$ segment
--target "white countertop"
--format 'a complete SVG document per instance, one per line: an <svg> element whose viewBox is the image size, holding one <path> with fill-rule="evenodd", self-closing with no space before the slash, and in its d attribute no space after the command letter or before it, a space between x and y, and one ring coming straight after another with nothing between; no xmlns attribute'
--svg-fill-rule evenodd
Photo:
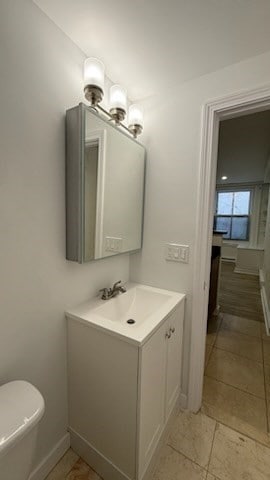
<svg viewBox="0 0 270 480"><path fill-rule="evenodd" d="M185 294L175 292L135 283L129 283L125 285L127 292L119 295L109 300L103 300L99 297L80 305L65 312L68 319L73 319L98 329L106 331L109 334L119 337L125 341L139 346L145 343L148 338L156 331L170 313L179 303L185 299ZM126 322L131 318L135 319L136 324L131 325Z"/></svg>

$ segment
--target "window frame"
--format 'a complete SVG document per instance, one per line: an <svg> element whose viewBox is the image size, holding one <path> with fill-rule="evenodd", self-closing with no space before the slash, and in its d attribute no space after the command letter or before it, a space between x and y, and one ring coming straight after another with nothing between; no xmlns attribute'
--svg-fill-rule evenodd
<svg viewBox="0 0 270 480"><path fill-rule="evenodd" d="M224 238L225 241L232 242L250 242L251 224L252 209L253 203L254 191L254 187L248 186L244 186L246 187L240 186L229 185L224 187L217 186L215 198L215 203L214 226L214 230L216 227L216 221L218 217L233 218L248 218L247 225L247 235L245 239L231 238L232 226L230 230L230 238ZM244 192L246 191L250 192L249 207L249 213L247 214L217 214L218 200L218 194L221 193L226 193L224 192L231 193ZM231 227L232 225L232 219L231 221Z"/></svg>

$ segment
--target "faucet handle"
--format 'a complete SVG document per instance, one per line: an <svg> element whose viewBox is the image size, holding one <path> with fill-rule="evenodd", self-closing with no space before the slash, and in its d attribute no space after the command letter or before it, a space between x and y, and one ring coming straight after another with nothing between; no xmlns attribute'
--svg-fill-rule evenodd
<svg viewBox="0 0 270 480"><path fill-rule="evenodd" d="M102 293L102 299L107 299L109 294L109 289L107 288L103 288L98 291L101 293Z"/></svg>
<svg viewBox="0 0 270 480"><path fill-rule="evenodd" d="M112 290L113 292L118 291L118 292L121 291L119 292L124 293L126 292L126 288L122 285L121 286L122 281L121 280L117 282L113 285Z"/></svg>

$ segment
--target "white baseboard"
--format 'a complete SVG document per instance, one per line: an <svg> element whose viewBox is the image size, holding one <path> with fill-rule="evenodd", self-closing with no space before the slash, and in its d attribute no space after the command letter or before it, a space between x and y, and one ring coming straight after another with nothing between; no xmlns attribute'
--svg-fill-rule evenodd
<svg viewBox="0 0 270 480"><path fill-rule="evenodd" d="M264 316L265 324L267 335L270 335L270 309L269 307L267 298L264 284L262 285L261 286L261 297L263 310Z"/></svg>
<svg viewBox="0 0 270 480"><path fill-rule="evenodd" d="M114 465L111 461L95 448L83 437L77 432L70 427L69 427L71 439L71 446L74 451L89 465L103 478L108 478L111 480L129 480L128 476Z"/></svg>
<svg viewBox="0 0 270 480"><path fill-rule="evenodd" d="M265 283L265 278L263 269L259 269L259 276L260 286L263 287Z"/></svg>
<svg viewBox="0 0 270 480"><path fill-rule="evenodd" d="M239 268L240 267L235 267L234 272L234 273L238 273L243 274L259 276L259 271L257 268L256 270Z"/></svg>
<svg viewBox="0 0 270 480"><path fill-rule="evenodd" d="M234 263L236 262L236 258L229 257L223 256L222 255L221 260L222 262L227 263Z"/></svg>
<svg viewBox="0 0 270 480"><path fill-rule="evenodd" d="M67 432L53 448L50 452L35 469L30 475L29 480L44 480L46 477L62 457L69 448L70 446L70 434Z"/></svg>

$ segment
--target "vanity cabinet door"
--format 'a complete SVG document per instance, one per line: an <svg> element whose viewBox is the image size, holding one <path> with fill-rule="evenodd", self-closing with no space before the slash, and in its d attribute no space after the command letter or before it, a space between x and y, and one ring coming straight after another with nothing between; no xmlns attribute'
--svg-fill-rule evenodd
<svg viewBox="0 0 270 480"><path fill-rule="evenodd" d="M152 456L164 427L165 390L166 386L166 366L167 342L165 337L166 331L166 321L152 336L141 349L140 354L140 378L139 382L140 386L139 403L139 472L138 479L142 478L145 470Z"/></svg>
<svg viewBox="0 0 270 480"><path fill-rule="evenodd" d="M167 344L167 357L166 380L166 390L165 413L165 418L168 419L179 395L180 391L182 359L182 344L183 332L184 310L184 302L181 302L168 318L166 322Z"/></svg>

